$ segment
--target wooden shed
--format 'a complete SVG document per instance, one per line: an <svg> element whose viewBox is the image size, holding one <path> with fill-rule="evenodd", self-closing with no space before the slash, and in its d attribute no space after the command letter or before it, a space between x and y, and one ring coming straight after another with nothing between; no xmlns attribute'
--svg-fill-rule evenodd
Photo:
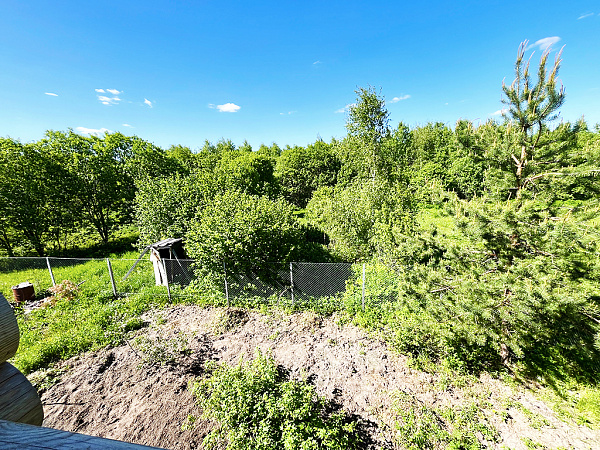
<svg viewBox="0 0 600 450"><path fill-rule="evenodd" d="M163 285L167 286L174 281L178 273L184 273L188 279L190 274L187 274L187 268L180 262L187 259L182 238L168 238L147 246L140 255L124 278L125 280L135 268L144 255L149 252L153 267L155 277L155 281L157 286Z"/></svg>

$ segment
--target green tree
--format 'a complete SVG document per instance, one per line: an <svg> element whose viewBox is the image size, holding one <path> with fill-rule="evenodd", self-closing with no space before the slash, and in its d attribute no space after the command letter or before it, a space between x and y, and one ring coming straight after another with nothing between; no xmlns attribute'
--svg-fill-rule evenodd
<svg viewBox="0 0 600 450"><path fill-rule="evenodd" d="M203 208L214 193L216 187L213 179L205 174L198 173L187 176L175 174L168 177L156 178L149 178L141 183L135 197L135 222L139 229L140 234L139 241L141 247L163 239L185 237L198 211Z"/></svg>
<svg viewBox="0 0 600 450"><path fill-rule="evenodd" d="M459 197L465 199L470 199L483 193L484 185L483 183L486 166L486 161L484 156L485 150L485 143L480 134L478 129L473 126L471 122L463 120L459 120L456 124L454 132L454 145L450 152L447 173L447 189L456 192Z"/></svg>
<svg viewBox="0 0 600 450"><path fill-rule="evenodd" d="M449 178L448 171L451 160L451 156L456 146L455 136L452 130L443 123L438 122L436 123L429 123L424 126L416 128L412 131L412 141L414 148L415 158L411 175L411 183L416 186L425 186L433 182L437 182L444 189L448 187L449 183Z"/></svg>
<svg viewBox="0 0 600 450"><path fill-rule="evenodd" d="M279 157L282 151L281 150L279 146L278 146L274 141L270 147L262 143L257 152L257 153L275 159Z"/></svg>
<svg viewBox="0 0 600 450"><path fill-rule="evenodd" d="M533 163L537 158L539 149L549 144L546 124L559 117L557 111L565 100L565 92L563 87L558 87L557 77L560 65L562 50L557 54L552 68L548 71L546 67L551 50L549 46L542 54L538 69L536 82L532 80L530 72L530 59L525 62L524 57L528 42L520 44L515 65L515 79L509 87L503 83L502 89L506 97L502 101L508 107L504 115L514 128L510 134L510 157L513 163L513 171L515 182L516 196L520 198L523 189L539 177L549 175L535 170Z"/></svg>
<svg viewBox="0 0 600 450"><path fill-rule="evenodd" d="M222 154L220 159L215 166L213 174L221 192L230 189L240 190L255 195L264 195L274 198L279 192L278 183L274 175L275 163L273 159L263 154L236 150L227 152Z"/></svg>
<svg viewBox="0 0 600 450"><path fill-rule="evenodd" d="M387 162L383 157L382 152L385 140L390 136L389 121L389 113L385 107L385 100L376 91L373 87L365 88L360 87L355 91L357 95L356 103L349 107L346 125L348 132L348 137L345 143L345 153L344 164L350 164L350 171L356 173L360 177L367 177L374 180L387 171L385 167Z"/></svg>
<svg viewBox="0 0 600 450"><path fill-rule="evenodd" d="M596 369L600 356L600 303L598 249L597 235L585 224L584 217L537 200L509 201L500 203L483 198L468 203L460 201L451 206L456 226L453 238L437 235L404 243L406 259L397 277L399 293L394 325L397 330L397 346L406 352L446 358L477 370L488 370L503 364L530 376L542 375L548 379L570 376L598 379ZM422 245L421 253L407 250L418 242Z"/></svg>
<svg viewBox="0 0 600 450"><path fill-rule="evenodd" d="M399 241L405 239L414 224L414 194L402 183L391 184L382 180L357 180L346 186L338 185L333 188L325 186L316 190L307 206L306 215L308 220L328 235L332 252L340 258L348 261L363 260L373 257L386 257L392 254Z"/></svg>
<svg viewBox="0 0 600 450"><path fill-rule="evenodd" d="M291 203L300 208L305 208L314 191L321 186L334 186L337 182L337 177L341 164L332 146L318 139L314 144L310 144L306 148L297 146L285 150L277 160L276 176L281 186L283 196Z"/></svg>
<svg viewBox="0 0 600 450"><path fill-rule="evenodd" d="M25 238L39 256L45 255L45 241L50 222L50 206L46 193L47 187L43 175L46 162L38 151L31 145L24 145L17 141L4 137L0 142L0 215L4 226L9 227L7 232L3 237L2 242L9 255L13 253L13 247L16 243L16 239ZM15 242L9 239L14 236Z"/></svg>

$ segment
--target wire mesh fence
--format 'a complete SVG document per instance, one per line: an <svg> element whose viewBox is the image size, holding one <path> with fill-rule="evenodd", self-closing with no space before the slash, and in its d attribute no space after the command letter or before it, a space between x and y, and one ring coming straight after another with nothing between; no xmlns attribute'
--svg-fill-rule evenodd
<svg viewBox="0 0 600 450"><path fill-rule="evenodd" d="M263 264L258 268L239 270L224 263L222 273L208 273L193 260L165 259L157 261L146 259L137 260L127 259L53 258L22 257L18 258L0 258L0 290L8 299L13 296L12 288L22 282L28 282L33 284L37 299L50 294L47 289L67 279L79 286L81 291L93 295L128 295L149 292L155 295L186 296L213 295L227 305L258 304L289 306L316 305L334 310L344 305L363 308L376 307L383 302L394 301L397 296L397 273L389 267L380 264L324 263L300 262Z"/></svg>

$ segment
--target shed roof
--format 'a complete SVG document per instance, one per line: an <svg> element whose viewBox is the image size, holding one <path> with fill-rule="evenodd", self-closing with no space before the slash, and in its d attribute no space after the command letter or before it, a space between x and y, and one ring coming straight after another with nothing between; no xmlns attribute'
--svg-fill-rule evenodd
<svg viewBox="0 0 600 450"><path fill-rule="evenodd" d="M183 239L181 238L168 238L149 245L149 247L154 249L157 250L169 249L176 245L181 243Z"/></svg>

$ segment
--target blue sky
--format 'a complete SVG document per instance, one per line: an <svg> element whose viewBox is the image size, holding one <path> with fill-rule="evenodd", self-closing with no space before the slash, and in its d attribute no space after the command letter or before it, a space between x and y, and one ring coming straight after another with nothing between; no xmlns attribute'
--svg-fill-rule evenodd
<svg viewBox="0 0 600 450"><path fill-rule="evenodd" d="M246 138L256 150L260 144L306 145L321 137L327 141L345 136L345 107L354 101L356 88L370 85L382 90L393 126L401 121L413 127L438 120L452 126L461 118L483 123L501 109L501 81L512 82L514 61L520 41L530 40L535 63L548 42L556 50L564 46L560 78L568 94L560 116L573 122L583 115L590 125L600 122L600 4L596 1L545 2L501 1L421 2L381 1L138 1L0 0L0 134L26 142L41 139L46 129L94 133L105 129L139 136L164 148L177 143L196 149L207 139L213 142L225 137L239 146Z"/></svg>

